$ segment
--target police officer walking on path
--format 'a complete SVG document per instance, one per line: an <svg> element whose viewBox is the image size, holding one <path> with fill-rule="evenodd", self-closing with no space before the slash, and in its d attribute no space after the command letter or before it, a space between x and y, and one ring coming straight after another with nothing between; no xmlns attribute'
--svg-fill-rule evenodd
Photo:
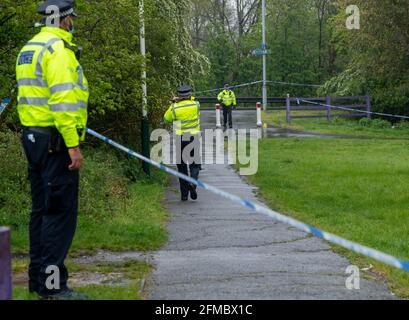
<svg viewBox="0 0 409 320"><path fill-rule="evenodd" d="M177 88L178 96L172 99L172 104L166 113L164 118L167 123L173 123L176 135L175 139L176 147L178 172L189 176L188 168L192 178L198 180L201 167L200 146L201 129L200 126L200 103L196 101L192 98L192 87L187 85ZM182 197L182 201L188 201L189 192L192 200L197 200L198 196L196 186L180 178L180 188Z"/></svg>
<svg viewBox="0 0 409 320"><path fill-rule="evenodd" d="M77 48L73 43L74 17L74 0L48 0L38 7L38 13L42 15L44 26L38 34L23 47L17 59L16 69L18 88L18 112L23 128L22 142L29 164L28 168L32 191L32 211L30 225L30 247L29 290L39 294L42 299L85 299L85 297L70 290L67 285L68 275L64 262L71 246L77 223L79 180L79 171L84 160L79 146L84 139L87 121L88 83L76 56Z"/></svg>
<svg viewBox="0 0 409 320"><path fill-rule="evenodd" d="M237 105L236 97L234 92L230 89L229 84L226 83L222 92L220 92L218 96L218 100L222 105L224 121L224 130L228 129L227 128L227 121L229 124L229 128L232 129L233 127L233 119L232 115L233 111L233 107L236 107Z"/></svg>

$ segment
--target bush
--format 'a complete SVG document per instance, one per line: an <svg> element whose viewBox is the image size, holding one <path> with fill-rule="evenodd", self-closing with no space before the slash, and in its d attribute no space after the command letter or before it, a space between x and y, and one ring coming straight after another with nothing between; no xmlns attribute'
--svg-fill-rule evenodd
<svg viewBox="0 0 409 320"><path fill-rule="evenodd" d="M346 120L344 118L338 117L334 117L333 119L332 117L331 124L336 125L344 125L346 124Z"/></svg>
<svg viewBox="0 0 409 320"><path fill-rule="evenodd" d="M409 130L409 122L407 121L402 121L400 122L395 125L395 129L400 130Z"/></svg>
<svg viewBox="0 0 409 320"><path fill-rule="evenodd" d="M380 119L374 119L373 121L372 119L371 127L377 129L387 129L392 127L392 125L389 121Z"/></svg>
<svg viewBox="0 0 409 320"><path fill-rule="evenodd" d="M10 131L0 132L0 219L0 225L6 225L17 228L21 226L27 226L29 219L29 214L31 205L29 184L27 180L27 168L25 156L21 147L19 135L15 134Z"/></svg>
<svg viewBox="0 0 409 320"><path fill-rule="evenodd" d="M359 123L361 126L366 127L377 129L388 129L392 127L392 125L389 121L381 119L374 119L364 118L360 120Z"/></svg>
<svg viewBox="0 0 409 320"><path fill-rule="evenodd" d="M364 127L371 127L372 120L368 118L362 118L359 122L360 125Z"/></svg>
<svg viewBox="0 0 409 320"><path fill-rule="evenodd" d="M129 179L125 176L121 162L112 150L103 147L99 149L89 148L84 150L86 160L81 174L80 197L80 214L97 223L113 217L122 208L118 208L118 204L124 203L128 196L128 191ZM30 185L27 179L27 162L20 141L19 134L7 130L4 132L0 131L0 225L4 225L9 226L15 229L27 227L31 208Z"/></svg>

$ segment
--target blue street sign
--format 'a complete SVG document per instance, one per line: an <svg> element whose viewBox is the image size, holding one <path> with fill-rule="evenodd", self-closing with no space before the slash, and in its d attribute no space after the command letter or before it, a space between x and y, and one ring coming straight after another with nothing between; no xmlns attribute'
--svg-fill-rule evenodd
<svg viewBox="0 0 409 320"><path fill-rule="evenodd" d="M267 55L268 53L268 51L266 50L260 49L256 49L252 51L252 54L255 55Z"/></svg>

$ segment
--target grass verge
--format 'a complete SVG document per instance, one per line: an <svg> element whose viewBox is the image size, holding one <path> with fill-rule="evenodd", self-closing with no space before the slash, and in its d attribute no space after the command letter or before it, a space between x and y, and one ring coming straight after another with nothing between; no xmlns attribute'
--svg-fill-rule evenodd
<svg viewBox="0 0 409 320"><path fill-rule="evenodd" d="M359 243L385 252L409 261L409 197L407 191L409 187L409 142L402 140L393 141L377 140L301 139L273 139L260 141L260 163L258 173L249 180L260 187L260 194L271 208L295 217L304 222ZM392 291L402 297L409 298L409 274L348 252L348 256L355 263L361 266L374 265L376 272L389 280Z"/></svg>
<svg viewBox="0 0 409 320"><path fill-rule="evenodd" d="M326 118L314 119L293 119L291 125L288 125L286 121L286 111L268 111L263 113L263 121L268 124L277 127L285 128L316 133L326 134L343 135L357 137L363 137L385 139L409 139L409 122L401 122L394 125L393 124L383 120L376 119L372 121L368 121L365 119L361 121L357 120L335 117L330 122ZM294 111L292 115L313 115L324 114L320 111L314 112L305 112ZM335 115L339 112L332 112Z"/></svg>
<svg viewBox="0 0 409 320"><path fill-rule="evenodd" d="M154 250L160 248L166 241L165 223L167 218L166 212L162 205L166 182L166 178L163 173L153 170L152 179L148 180L137 172L139 167L138 161L122 157L110 148L101 147L84 149L86 161L81 172L79 219L78 228L72 249L72 253L81 252L93 252L99 249L114 250ZM0 165L2 172L0 179L0 225L11 226L12 234L12 248L14 254L28 253L28 227L31 203L29 182L27 180L26 160L20 145L18 135L9 132L0 134ZM129 177L138 175L137 181Z"/></svg>
<svg viewBox="0 0 409 320"><path fill-rule="evenodd" d="M79 265L69 261L68 260L67 265L71 272L71 276L69 285L77 291L86 295L89 300L141 300L145 298L144 285L146 278L152 270L152 266L147 263L139 261L128 261L121 263L100 263L93 265ZM30 294L25 286L18 285L14 288L13 295L14 300L39 300L37 294ZM27 262L24 260L17 260L13 266L13 272L23 272L28 267L20 268Z"/></svg>
<svg viewBox="0 0 409 320"><path fill-rule="evenodd" d="M167 239L166 225L167 213L162 204L165 196L165 189L167 178L164 173L152 168L152 176L149 180L141 173L138 161L118 153L111 148L102 146L98 148L85 148L84 153L86 161L81 172L80 203L78 225L70 256L94 254L97 250L122 251L133 250L144 251L157 250L165 244ZM12 232L12 251L15 256L28 256L28 226L31 207L30 188L27 178L27 163L17 134L9 131L0 131L0 225L9 226ZM134 291L139 279L138 274L147 274L151 268L144 263L135 263L130 266L113 266L125 274L132 273L128 278L132 281L120 286L90 285L80 289L96 299L142 299L142 293ZM14 259L14 275L27 273L27 262L23 259ZM34 295L29 295L26 288L17 285L15 292L16 299L35 299Z"/></svg>

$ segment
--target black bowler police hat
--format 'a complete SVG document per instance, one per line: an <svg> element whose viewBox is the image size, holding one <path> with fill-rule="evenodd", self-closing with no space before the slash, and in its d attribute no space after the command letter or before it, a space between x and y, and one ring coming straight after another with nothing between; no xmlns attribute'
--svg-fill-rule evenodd
<svg viewBox="0 0 409 320"><path fill-rule="evenodd" d="M183 85L178 88L177 89L178 95L181 97L187 97L191 95L193 90L191 86L189 85Z"/></svg>
<svg viewBox="0 0 409 320"><path fill-rule="evenodd" d="M72 16L76 17L77 15L74 10L75 2L75 0L47 0L42 4L38 7L37 12L38 13L44 16L52 16L56 18L64 18L68 16ZM59 8L59 12L55 12L55 11L52 6Z"/></svg>

